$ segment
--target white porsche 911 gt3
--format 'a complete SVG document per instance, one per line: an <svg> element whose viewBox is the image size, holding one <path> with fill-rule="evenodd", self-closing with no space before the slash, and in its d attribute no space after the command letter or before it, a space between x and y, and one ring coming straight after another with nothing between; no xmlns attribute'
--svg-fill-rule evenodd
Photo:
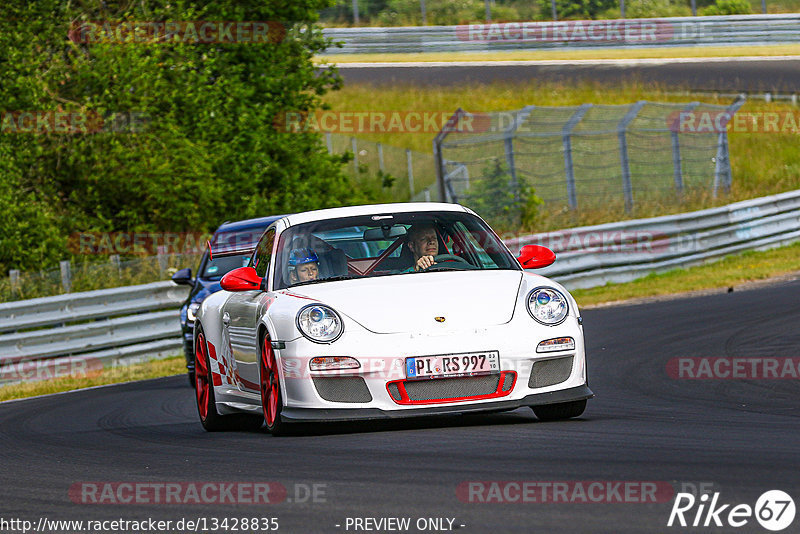
<svg viewBox="0 0 800 534"><path fill-rule="evenodd" d="M550 265L556 258L550 250L533 245L525 246L517 259L483 220L469 209L455 204L411 203L334 208L286 216L272 223L252 250L249 265L230 272L221 280L223 290L203 300L195 325L197 406L201 421L206 430L259 428L264 422L271 433L279 434L294 422L342 421L511 410L528 405L542 421L580 416L592 394L587 382L582 321L574 299L560 284L524 270ZM211 254L242 253L241 248Z"/></svg>

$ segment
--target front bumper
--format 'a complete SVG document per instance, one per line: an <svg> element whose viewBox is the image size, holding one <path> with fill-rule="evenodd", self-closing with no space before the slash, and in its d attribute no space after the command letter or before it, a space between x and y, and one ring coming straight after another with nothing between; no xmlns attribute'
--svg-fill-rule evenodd
<svg viewBox="0 0 800 534"><path fill-rule="evenodd" d="M329 408L308 408L284 407L281 414L282 421L294 423L301 422L334 422L385 419L393 419L411 417L505 411L511 410L525 406L536 406L577 401L588 399L594 396L587 384L578 387L528 395L521 399L496 401L489 403L453 405L397 410L384 410L377 408L349 408L345 409Z"/></svg>

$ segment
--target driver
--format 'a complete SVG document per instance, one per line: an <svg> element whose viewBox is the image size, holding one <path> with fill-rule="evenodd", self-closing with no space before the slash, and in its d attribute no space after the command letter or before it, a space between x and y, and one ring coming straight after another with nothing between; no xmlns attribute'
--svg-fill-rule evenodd
<svg viewBox="0 0 800 534"><path fill-rule="evenodd" d="M432 223L423 223L414 225L408 230L407 237L407 244L414 257L413 271L418 271L426 269L435 264L434 258L439 252L439 242L436 230Z"/></svg>
<svg viewBox="0 0 800 534"><path fill-rule="evenodd" d="M298 248L291 251L288 262L288 266L290 282L293 284L317 279L319 275L319 259L313 249L309 248Z"/></svg>

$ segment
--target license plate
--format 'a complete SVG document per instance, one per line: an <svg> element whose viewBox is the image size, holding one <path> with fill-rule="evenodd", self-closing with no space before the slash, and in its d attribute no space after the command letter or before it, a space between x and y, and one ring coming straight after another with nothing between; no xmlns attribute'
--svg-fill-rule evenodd
<svg viewBox="0 0 800 534"><path fill-rule="evenodd" d="M499 372L499 351L482 352L457 354L413 357L406 358L406 375L408 379L454 376L463 376Z"/></svg>

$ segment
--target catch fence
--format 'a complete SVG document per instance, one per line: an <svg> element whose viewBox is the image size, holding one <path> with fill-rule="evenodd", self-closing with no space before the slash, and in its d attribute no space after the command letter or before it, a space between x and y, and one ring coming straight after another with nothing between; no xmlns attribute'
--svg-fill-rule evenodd
<svg viewBox="0 0 800 534"><path fill-rule="evenodd" d="M448 125L435 139L434 146L441 197L448 201L473 204L493 189L492 182L504 182L516 200L530 189L552 209L570 209L619 206L619 210L629 212L640 202L672 200L677 201L690 195L700 194L715 197L720 191L729 191L732 181L726 125L745 101L740 97L727 107L694 102L679 104L641 101L628 105L602 105L586 104L570 107L529 106L516 111L472 114L459 108Z"/></svg>

